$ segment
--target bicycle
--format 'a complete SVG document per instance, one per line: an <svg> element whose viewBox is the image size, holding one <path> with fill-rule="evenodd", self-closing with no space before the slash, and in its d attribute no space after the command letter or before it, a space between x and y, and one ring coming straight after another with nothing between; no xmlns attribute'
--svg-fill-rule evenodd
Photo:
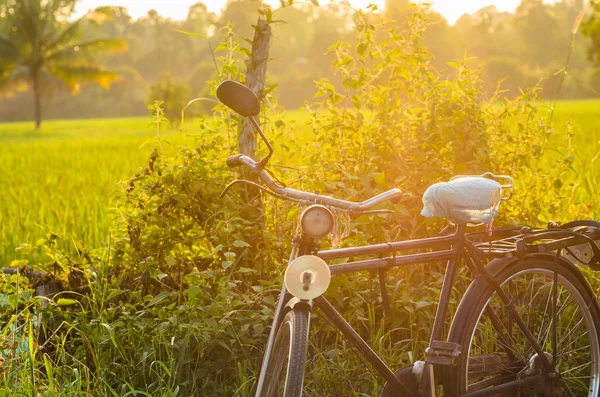
<svg viewBox="0 0 600 397"><path fill-rule="evenodd" d="M600 271L600 221L574 221L561 226L549 224L547 229L513 228L492 229L482 232L467 233L467 222L459 223L435 237L348 248L320 250L318 242L332 231L334 220L331 210L353 213L370 214L383 212L372 208L380 204L400 199L402 191L393 189L361 203L356 203L284 187L275 182L264 169L274 151L255 118L260 110L260 102L251 90L234 81L223 81L217 89L217 95L221 102L240 115L248 118L270 151L259 161L240 154L227 157L228 167L247 167L263 184L240 180L233 181L223 190L224 196L233 185L246 183L276 197L308 205L299 219L301 233L294 238L283 284L276 308L256 387L256 396L298 396L302 395L311 313L318 308L386 382L381 396L436 396L436 387L443 387L444 396L459 397L506 396L600 396L600 306L590 286L576 265L581 264ZM379 272L380 280L385 280L385 271L393 267L447 260L445 274L425 360L393 372L344 319L324 296L332 276L363 271ZM474 279L460 300L446 339L442 340L450 296L461 260L469 269ZM500 188L513 190L512 178L488 174L478 177L487 180L499 179L504 181ZM379 256L340 264L327 264L328 260ZM385 283L381 282L382 302L389 306ZM398 254L417 249L430 251L421 253ZM497 202L511 198L499 196Z"/></svg>

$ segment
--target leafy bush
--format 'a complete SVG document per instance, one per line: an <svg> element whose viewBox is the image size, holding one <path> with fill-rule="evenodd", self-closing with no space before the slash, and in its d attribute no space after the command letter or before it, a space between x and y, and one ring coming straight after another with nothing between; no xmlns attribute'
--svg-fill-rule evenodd
<svg viewBox="0 0 600 397"><path fill-rule="evenodd" d="M320 103L308 105L313 113L313 128L317 141L317 150L311 151L304 163L313 165L311 176L316 175L317 189L332 194L343 191L349 199L362 200L392 186L400 186L406 195L397 222L400 226L392 236L376 236L370 223L367 235L383 238L395 238L422 235L426 227L437 221L423 219L418 215L421 205L421 195L430 184L461 174L480 174L490 170L515 177L517 194L509 211L503 208L504 220L538 224L551 214L543 213L545 205L554 199L541 191L559 193L559 186L551 184L569 168L562 154L548 156L547 147L556 133L547 124L547 110L537 102L540 88L536 86L512 100L484 96L479 71L470 69L466 61L450 64L455 70L454 78L445 78L430 63L431 55L423 45L423 32L427 25L422 13L416 12L409 21L411 29L400 33L393 24L384 24L376 29L364 14L358 19L357 30L358 44L354 49L342 43L331 48L337 59L332 66L344 81L344 90L339 92L326 80L318 81ZM536 205L523 205L531 196L531 186L541 187L535 194ZM553 167L547 167L547 161L557 161Z"/></svg>
<svg viewBox="0 0 600 397"><path fill-rule="evenodd" d="M151 85L147 101L148 105L152 105L157 101L162 101L165 116L172 121L176 121L180 119L181 115L181 111L189 100L191 93L191 87L184 83L176 82L170 73L162 73L158 83Z"/></svg>

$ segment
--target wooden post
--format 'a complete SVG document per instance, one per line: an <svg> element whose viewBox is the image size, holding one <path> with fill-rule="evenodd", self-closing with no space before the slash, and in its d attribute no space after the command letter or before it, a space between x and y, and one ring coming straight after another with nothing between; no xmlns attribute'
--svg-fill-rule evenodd
<svg viewBox="0 0 600 397"><path fill-rule="evenodd" d="M269 57L269 51L271 39L271 26L263 19L259 17L255 30L254 37L252 43L251 58L247 61L246 84L261 100L265 85L267 65ZM250 156L254 156L256 151L256 134L250 122L245 122L240 132L238 142L240 153Z"/></svg>
<svg viewBox="0 0 600 397"><path fill-rule="evenodd" d="M265 86L266 74L271 38L271 26L263 19L259 17L255 29L254 37L252 43L251 57L246 63L247 67L246 78L246 85L256 94L259 99L262 99ZM250 244L254 252L250 252L247 256L246 260L252 262L264 244L262 233L264 229L264 217L262 196L260 190L247 185L243 194L245 201L250 204L241 214L241 217L255 223L258 232L251 236L247 242ZM255 158L257 145L257 134L250 122L247 119L241 128L238 139L239 152ZM242 178L251 180L257 177L252 176L248 170L241 166L240 170ZM250 266L250 264L245 264L245 266ZM262 265L260 268L262 274Z"/></svg>

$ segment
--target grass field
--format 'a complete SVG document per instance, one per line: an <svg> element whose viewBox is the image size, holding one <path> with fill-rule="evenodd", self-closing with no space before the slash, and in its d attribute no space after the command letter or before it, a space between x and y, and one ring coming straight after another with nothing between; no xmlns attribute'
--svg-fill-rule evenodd
<svg viewBox="0 0 600 397"><path fill-rule="evenodd" d="M61 235L70 235L95 247L106 239L110 222L108 210L112 193L118 182L134 175L148 156L151 149L139 147L146 141L154 136L156 130L150 125L150 118L133 118L129 119L105 119L44 122L40 132L33 130L33 123L12 123L0 125L0 195L2 204L0 208L0 265L6 265L16 256L15 249L23 243L34 244L36 240L44 236L45 229L50 229ZM177 131L170 131L165 134L168 138L178 137Z"/></svg>
<svg viewBox="0 0 600 397"><path fill-rule="evenodd" d="M555 138L553 148L562 153L569 153L573 158L571 165L571 170L562 182L572 186L568 197L563 198L561 202L563 206L557 213L567 217L585 217L595 219L600 219L600 158L600 101L589 100L585 101L573 101L561 102L557 105L552 124L558 130L563 132L568 130L572 133L571 138L565 138L565 134L558 134L559 138ZM582 213L578 212L584 207L588 209Z"/></svg>
<svg viewBox="0 0 600 397"><path fill-rule="evenodd" d="M0 123L0 266L6 266L19 255L14 250L23 243L34 244L48 230L84 241L88 246L97 247L107 238L110 225L109 209L111 197L118 182L134 175L148 157L150 149L141 145L156 134L149 118L142 118L48 121L43 124L40 132L34 131L32 123ZM571 122L574 136L571 142L556 142L556 149L565 151L569 143L575 154L573 181L578 187L597 190L600 174L600 101L569 101L558 104L553 123L557 129L565 129ZM162 135L176 144L184 140L180 131L163 129ZM596 214L589 215L600 219L600 209L598 204ZM186 129L193 134L193 124L189 122ZM586 192L585 197L595 196L597 192ZM300 128L304 122L297 123Z"/></svg>

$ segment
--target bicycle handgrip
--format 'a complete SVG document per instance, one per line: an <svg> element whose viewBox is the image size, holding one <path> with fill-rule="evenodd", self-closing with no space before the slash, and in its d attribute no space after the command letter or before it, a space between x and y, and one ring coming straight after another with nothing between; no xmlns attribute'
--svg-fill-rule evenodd
<svg viewBox="0 0 600 397"><path fill-rule="evenodd" d="M226 165L231 168L234 168L242 165L243 164L240 160L240 158L244 155L240 154L235 154L237 155L228 156L227 160L226 161Z"/></svg>

